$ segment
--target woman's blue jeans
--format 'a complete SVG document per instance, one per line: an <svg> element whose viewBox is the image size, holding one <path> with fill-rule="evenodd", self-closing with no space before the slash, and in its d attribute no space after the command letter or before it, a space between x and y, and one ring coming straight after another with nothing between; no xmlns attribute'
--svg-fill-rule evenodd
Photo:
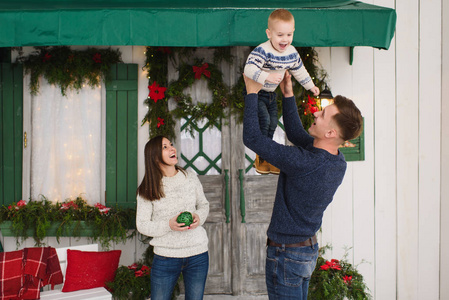
<svg viewBox="0 0 449 300"><path fill-rule="evenodd" d="M311 276L315 268L318 255L318 243L313 246L297 247L292 248L269 246L267 247L266 270L266 282L268 294L270 300L286 300L290 299L301 300L307 300L308 289Z"/></svg>
<svg viewBox="0 0 449 300"><path fill-rule="evenodd" d="M258 94L258 111L259 123L262 134L272 139L277 126L278 120L278 112L276 96L276 92L268 92L261 90Z"/></svg>
<svg viewBox="0 0 449 300"><path fill-rule="evenodd" d="M151 300L170 300L177 281L182 271L185 288L185 300L199 300L203 299L204 292L209 263L209 257L208 252L204 252L204 253L190 257L182 258L173 258L160 256L155 254L151 270Z"/></svg>

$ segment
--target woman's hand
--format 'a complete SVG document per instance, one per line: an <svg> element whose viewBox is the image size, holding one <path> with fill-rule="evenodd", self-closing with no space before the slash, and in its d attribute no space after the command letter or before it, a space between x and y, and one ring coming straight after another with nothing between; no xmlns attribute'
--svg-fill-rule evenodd
<svg viewBox="0 0 449 300"><path fill-rule="evenodd" d="M200 224L200 220L199 216L195 213L192 214L193 218L193 222L190 226L190 227L188 228L193 229L197 228Z"/></svg>
<svg viewBox="0 0 449 300"><path fill-rule="evenodd" d="M181 212L176 215L176 216L169 220L169 224L170 228L174 231L184 231L189 229L191 228L187 226L183 227L181 226L184 226L184 223L178 223L177 220L178 216L182 213Z"/></svg>

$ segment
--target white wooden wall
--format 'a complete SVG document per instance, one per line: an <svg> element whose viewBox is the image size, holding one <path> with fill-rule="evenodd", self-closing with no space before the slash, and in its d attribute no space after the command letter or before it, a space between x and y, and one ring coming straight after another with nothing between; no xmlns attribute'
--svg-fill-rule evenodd
<svg viewBox="0 0 449 300"><path fill-rule="evenodd" d="M355 47L353 65L349 65L349 48L318 48L320 62L330 75L330 87L334 95L344 95L354 100L362 111L365 119L365 160L361 162L350 162L342 185L337 192L334 201L325 213L321 236L321 245L329 243L334 248L325 255L330 258L342 258L346 251L349 261L358 264L374 298L379 300L398 299L449 299L449 119L441 117L449 114L449 41L449 23L444 17L449 18L449 5L446 0L368 0L363 2L395 8L398 16L395 37L388 51L362 47ZM143 247L137 240L126 244L113 246L124 251L126 258L120 263L127 264L140 257ZM144 47L120 47L125 62L145 63ZM148 137L148 127L139 127L139 181L143 175L143 149ZM143 101L148 95L147 82L143 70L139 78L139 100ZM146 109L142 104L139 108L139 120L143 119ZM2 240L4 246L7 250L11 241Z"/></svg>
<svg viewBox="0 0 449 300"><path fill-rule="evenodd" d="M443 6L442 13L442 87L442 100L441 105L442 127L441 135L442 139L441 144L442 155L441 168L441 222L440 226L441 230L441 238L440 255L441 259L440 264L440 299L449 299L449 213L449 134L449 118L445 117L449 115L449 29L449 5L448 1L442 1Z"/></svg>
<svg viewBox="0 0 449 300"><path fill-rule="evenodd" d="M375 299L449 299L448 278L448 239L447 226L448 207L443 201L447 196L448 136L448 123L442 123L442 114L449 112L447 106L442 106L442 77L448 85L448 51L447 42L442 54L442 0L376 0L364 2L395 8L398 18L395 37L389 51L360 47L355 48L353 65L349 66L349 50L345 48L319 49L320 60L330 75L332 93L345 95L356 101L365 118L365 162L350 162L346 176L323 220L322 244L330 243L334 250L327 256L337 258L343 255L346 247L352 247L347 256L356 264L367 261L359 266ZM443 52L446 59L446 68L441 68Z"/></svg>

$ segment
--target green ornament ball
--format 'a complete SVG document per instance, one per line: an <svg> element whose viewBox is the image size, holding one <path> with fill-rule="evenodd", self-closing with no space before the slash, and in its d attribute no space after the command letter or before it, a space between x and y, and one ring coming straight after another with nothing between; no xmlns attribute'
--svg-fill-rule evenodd
<svg viewBox="0 0 449 300"><path fill-rule="evenodd" d="M190 226L193 222L193 217L191 213L187 211L183 212L177 217L177 222L180 223L184 223L184 226L181 227L183 227Z"/></svg>

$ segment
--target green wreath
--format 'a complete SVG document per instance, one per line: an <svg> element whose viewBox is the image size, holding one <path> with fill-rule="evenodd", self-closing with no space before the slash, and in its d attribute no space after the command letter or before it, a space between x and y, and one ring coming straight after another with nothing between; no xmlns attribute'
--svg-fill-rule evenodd
<svg viewBox="0 0 449 300"><path fill-rule="evenodd" d="M199 121L208 118L212 127L218 120L226 115L224 109L228 106L229 98L229 88L224 84L222 74L215 64L225 60L231 63L232 59L229 47L215 48L214 63L205 64L200 60L196 60L193 66L186 63L196 50L196 48L182 47L178 48L174 47L147 47L146 52L146 63L143 69L147 71L149 80L148 85L150 93L144 102L149 110L142 121L142 125L148 122L149 126L149 134L150 138L159 135L163 135L174 139L176 135L174 131L175 123L174 117L188 119L186 129L192 134ZM184 95L184 90L192 85L197 80L202 78L208 81L208 86L213 95L213 104L201 103L194 105L190 95ZM168 64L169 60L174 62L179 61L178 66L179 75L178 79L168 83L167 79L168 75ZM176 102L176 108L170 112L168 106L168 100L171 96Z"/></svg>
<svg viewBox="0 0 449 300"><path fill-rule="evenodd" d="M169 85L166 93L167 97L172 97L177 103L177 107L172 112L175 117L188 119L188 123L185 129L192 135L199 122L205 118L209 120L209 126L213 126L215 122L226 116L225 109L228 105L229 93L229 89L223 81L223 76L221 71L214 64L204 63L201 61L197 61L193 66L186 63L182 64L179 68L179 77L177 81L172 81ZM200 80L205 79L208 83L208 87L212 92L212 103L203 103L193 104L191 96L184 94L184 90L192 86L196 80Z"/></svg>

